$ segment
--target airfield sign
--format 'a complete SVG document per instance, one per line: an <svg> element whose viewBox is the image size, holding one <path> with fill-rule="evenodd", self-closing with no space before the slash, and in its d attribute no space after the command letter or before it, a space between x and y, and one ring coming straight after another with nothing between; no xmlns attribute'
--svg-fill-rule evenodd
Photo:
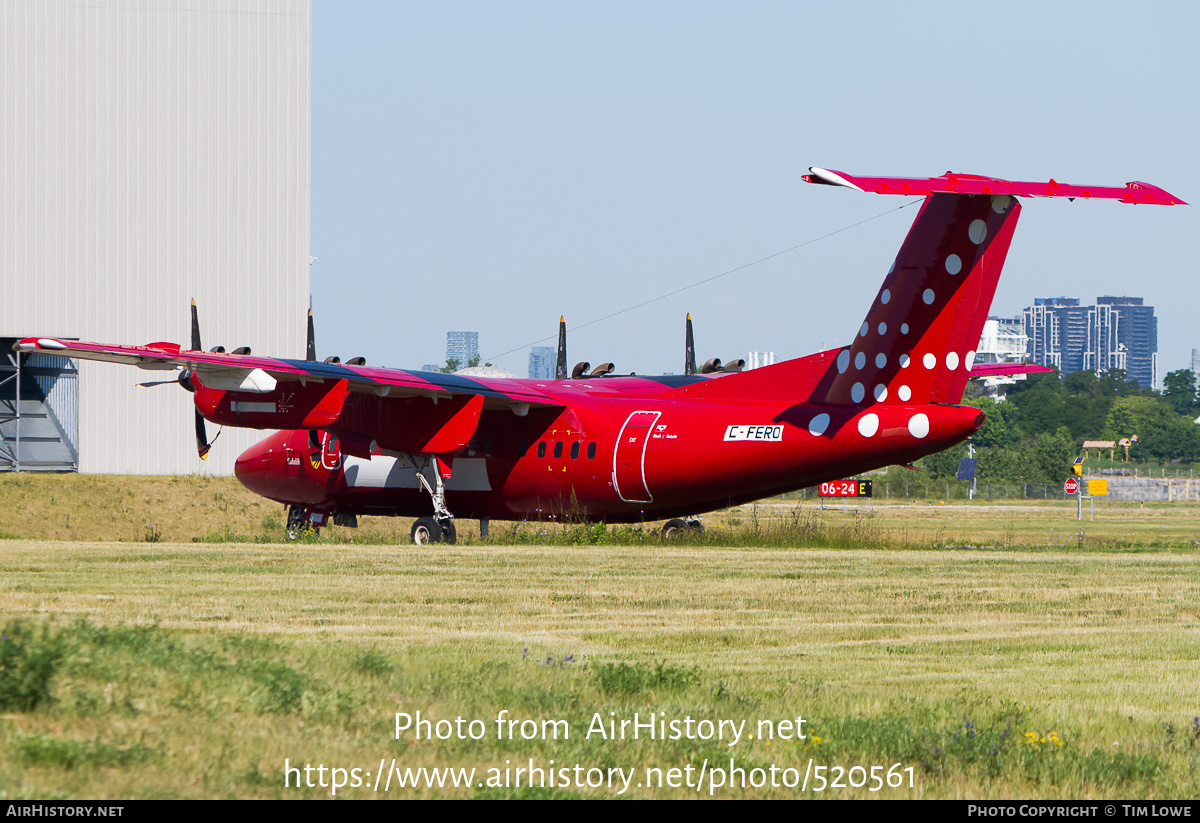
<svg viewBox="0 0 1200 823"><path fill-rule="evenodd" d="M1066 494L1076 494L1079 487L1079 481L1073 477L1069 477L1064 484L1064 490Z"/></svg>

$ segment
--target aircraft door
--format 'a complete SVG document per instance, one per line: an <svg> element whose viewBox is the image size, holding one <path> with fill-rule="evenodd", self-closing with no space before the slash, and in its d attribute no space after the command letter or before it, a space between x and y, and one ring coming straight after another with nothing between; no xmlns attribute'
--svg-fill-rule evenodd
<svg viewBox="0 0 1200 823"><path fill-rule="evenodd" d="M662 412L648 411L636 411L628 417L618 436L614 456L613 483L619 497L626 502L652 502L652 498L645 481L644 465L645 453L651 429Z"/></svg>
<svg viewBox="0 0 1200 823"><path fill-rule="evenodd" d="M287 476L291 478L299 478L309 473L301 469L301 463L307 463L314 470L324 469L332 471L339 467L341 458L337 437L325 431L320 431L318 437L317 445L319 450L315 452L307 442L301 448L288 447L286 454Z"/></svg>
<svg viewBox="0 0 1200 823"><path fill-rule="evenodd" d="M328 470L333 470L339 467L340 459L338 438L325 431L321 432L323 442L322 455L322 467Z"/></svg>

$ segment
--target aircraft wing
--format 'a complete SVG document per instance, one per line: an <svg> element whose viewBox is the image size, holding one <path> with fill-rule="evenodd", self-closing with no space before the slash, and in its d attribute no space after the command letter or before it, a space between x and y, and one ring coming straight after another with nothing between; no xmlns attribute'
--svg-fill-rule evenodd
<svg viewBox="0 0 1200 823"><path fill-rule="evenodd" d="M457 395L482 396L491 406L525 404L534 407L562 407L562 402L523 381L508 379L491 379L366 366L353 366L235 354L183 350L175 343L157 342L139 346L108 345L78 341L31 337L20 340L13 348L26 352L39 352L81 359L126 364L153 371L188 369L207 387L220 390L264 394L274 391L279 382L297 381L302 384L347 381L348 391L384 397L449 397Z"/></svg>

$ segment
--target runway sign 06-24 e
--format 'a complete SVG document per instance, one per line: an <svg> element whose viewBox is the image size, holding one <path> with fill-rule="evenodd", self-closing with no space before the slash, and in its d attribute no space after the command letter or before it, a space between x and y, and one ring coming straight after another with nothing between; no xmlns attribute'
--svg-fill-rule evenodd
<svg viewBox="0 0 1200 823"><path fill-rule="evenodd" d="M839 480L819 484L819 497L833 497L872 498L872 480Z"/></svg>

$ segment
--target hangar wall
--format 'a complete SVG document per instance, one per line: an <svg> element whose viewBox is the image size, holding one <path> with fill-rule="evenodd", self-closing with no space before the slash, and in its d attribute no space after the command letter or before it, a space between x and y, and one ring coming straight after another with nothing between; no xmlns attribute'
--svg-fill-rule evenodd
<svg viewBox="0 0 1200 823"><path fill-rule="evenodd" d="M5 0L0 12L0 337L57 336L112 343L188 342L190 297L199 304L203 345L249 346L258 354L303 357L309 282L311 34L311 0ZM100 363L79 364L79 464L81 472L147 474L230 473L237 454L262 434L226 429L204 463L195 454L191 396L177 386L137 389L135 383L172 375Z"/></svg>

